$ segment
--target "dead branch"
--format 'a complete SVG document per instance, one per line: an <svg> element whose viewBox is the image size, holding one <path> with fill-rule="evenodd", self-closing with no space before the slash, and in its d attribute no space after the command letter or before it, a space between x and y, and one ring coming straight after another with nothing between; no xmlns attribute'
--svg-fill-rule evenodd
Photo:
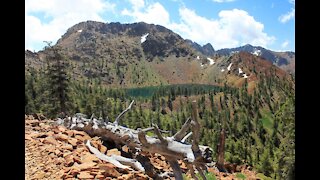
<svg viewBox="0 0 320 180"><path fill-rule="evenodd" d="M189 117L185 122L183 126L181 128L173 137L175 140L180 141L186 133L189 128L191 124L191 118Z"/></svg>
<svg viewBox="0 0 320 180"><path fill-rule="evenodd" d="M169 159L168 161L173 170L173 173L176 180L183 180L182 172L180 167L178 161L174 159Z"/></svg>
<svg viewBox="0 0 320 180"><path fill-rule="evenodd" d="M121 163L113 158L110 157L102 153L97 149L91 146L90 142L88 139L85 143L85 145L89 148L90 152L92 152L94 154L100 159L113 164L114 165L119 168L126 169L132 169L128 166L122 165Z"/></svg>
<svg viewBox="0 0 320 180"><path fill-rule="evenodd" d="M206 171L206 163L211 161L211 155L212 149L207 146L199 146L199 139L200 125L198 121L198 114L196 106L196 101L192 102L192 118L188 118L180 130L174 135L170 137L166 137L161 134L161 131L158 126L153 124L153 127L135 130L120 125L120 119L126 112L130 110L134 102L133 100L129 106L129 107L119 114L114 123L102 121L100 121L92 117L88 119L82 116L76 116L69 118L70 128L87 132L91 136L99 136L103 140L113 142L118 146L126 145L139 155L140 152L157 153L163 155L169 163L173 170L174 175L176 179L182 179L182 174L177 160L182 160L185 162L193 177L195 177L194 168L198 170L201 176L205 179L203 171ZM106 156L90 145L88 140L86 144L90 151L95 154L98 158L112 163L119 168L128 168L132 167L137 170L144 171L144 167L137 161L133 159L130 159L119 156ZM146 135L146 131L151 131L152 129L157 137L151 137ZM187 138L192 137L192 145L185 142ZM186 134L190 127L192 131ZM59 120L59 124L64 123ZM147 173L151 174L153 173L147 172Z"/></svg>
<svg viewBox="0 0 320 180"><path fill-rule="evenodd" d="M199 150L200 152L199 146L200 132L199 134L200 129L200 125L198 121L198 114L196 101L192 101L192 120L191 124L192 124L191 128L192 132L192 140L193 138L192 144L192 148L193 152L199 156Z"/></svg>
<svg viewBox="0 0 320 180"><path fill-rule="evenodd" d="M132 100L132 101L128 107L122 112L121 112L115 120L114 123L116 125L118 125L121 117L128 111L130 110L134 102L134 100Z"/></svg>
<svg viewBox="0 0 320 180"><path fill-rule="evenodd" d="M181 142L185 142L192 134L192 132L189 132L181 141Z"/></svg>

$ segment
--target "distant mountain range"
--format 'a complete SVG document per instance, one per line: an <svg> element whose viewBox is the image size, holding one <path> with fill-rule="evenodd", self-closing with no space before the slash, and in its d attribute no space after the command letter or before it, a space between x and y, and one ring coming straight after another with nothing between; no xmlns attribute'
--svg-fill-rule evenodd
<svg viewBox="0 0 320 180"><path fill-rule="evenodd" d="M294 73L295 52L275 52L259 47L248 45L236 48L215 50L210 43L203 46L189 40L185 40L181 36L162 26L144 23L143 22L130 24L110 23L104 23L92 21L86 21L75 25L68 29L66 33L58 40L56 46L61 46L65 54L72 61L72 77L79 79L90 79L95 78L101 80L103 84L113 87L134 87L151 85L193 83L222 85L225 83L236 86L239 86L247 79L249 83L255 84L259 74L268 74L272 69L280 76L285 76L287 72ZM31 68L39 69L46 65L45 61L47 50L43 50L38 52L25 51L25 66L27 71ZM239 68L244 72L240 73Z"/></svg>
<svg viewBox="0 0 320 180"><path fill-rule="evenodd" d="M241 51L250 53L254 55L259 56L271 62L275 65L289 72L294 74L295 72L295 52L288 51L284 52L277 52L269 50L259 46L253 46L249 44L242 46L234 48L226 48L215 51L211 44L209 43L203 46L200 45L195 42L190 41L192 40L187 40L188 43L194 48L203 54L209 56L217 55L224 56L228 56Z"/></svg>

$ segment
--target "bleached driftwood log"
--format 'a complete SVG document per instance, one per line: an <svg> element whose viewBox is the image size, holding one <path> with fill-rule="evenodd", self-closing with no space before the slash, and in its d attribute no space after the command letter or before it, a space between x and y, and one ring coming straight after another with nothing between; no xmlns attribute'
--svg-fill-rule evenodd
<svg viewBox="0 0 320 180"><path fill-rule="evenodd" d="M85 144L93 154L94 154L100 159L109 162L113 164L117 167L124 169L131 169L129 166L133 167L134 168L139 171L145 172L145 170L141 164L141 163L134 159L126 158L121 156L115 155L108 156L100 152L99 150L92 146L91 145L89 140L86 140ZM126 166L127 164L128 166Z"/></svg>
<svg viewBox="0 0 320 180"><path fill-rule="evenodd" d="M114 142L117 146L126 145L131 149L136 152L142 151L152 153L157 153L164 156L172 168L175 179L182 179L182 172L178 163L178 160L184 160L194 179L197 179L194 172L194 166L198 171L204 180L205 178L203 171L206 171L206 163L211 162L212 149L207 146L199 146L199 137L200 125L197 118L198 114L195 100L192 104L193 111L192 114L192 118L188 118L180 130L174 135L170 137L163 137L161 134L161 130L155 125L152 127L145 129L139 129L135 130L120 125L120 119L133 105L134 101L132 101L128 107L119 115L113 123L111 122L100 121L94 118L87 119L81 113L71 118L66 118L65 120L70 122L64 122L61 124L67 124L70 129L82 130L86 132L91 136L99 136L102 140ZM109 162L113 162L117 164L116 166L119 167L128 168L125 164L137 169L136 165L132 164L132 159L123 161L121 158L113 156L109 157L103 156L101 152L95 150L91 147L90 151L97 155L100 159L102 158ZM146 131L154 131L157 137L151 137L146 135ZM192 136L192 145L185 142L186 139ZM192 132L186 134L190 127ZM89 148L90 143L86 142L86 143ZM60 124L61 120L59 120Z"/></svg>

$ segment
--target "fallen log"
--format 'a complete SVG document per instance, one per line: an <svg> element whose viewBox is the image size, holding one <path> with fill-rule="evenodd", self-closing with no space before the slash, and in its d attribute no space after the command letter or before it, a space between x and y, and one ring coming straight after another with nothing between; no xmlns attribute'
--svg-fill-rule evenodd
<svg viewBox="0 0 320 180"><path fill-rule="evenodd" d="M109 162L115 165L116 167L126 169L130 169L129 166L133 167L134 168L139 171L145 172L145 170L143 167L137 160L123 157L118 155L114 155L108 156L102 153L97 149L92 146L91 145L89 140L86 140L85 145L89 148L90 152L91 152L96 155L99 159Z"/></svg>
<svg viewBox="0 0 320 180"><path fill-rule="evenodd" d="M183 160L187 165L187 167L190 171L194 179L197 179L194 172L194 166L204 180L205 178L203 171L207 171L206 164L207 163L211 162L212 149L207 146L203 146L199 145L199 137L200 125L197 119L196 101L192 102L192 106L193 110L192 114L192 118L188 118L180 130L174 135L170 137L163 137L161 134L161 130L155 125L145 129L139 129L135 130L120 125L120 119L126 112L130 110L134 102L133 100L129 106L119 115L113 123L111 122L100 121L92 117L88 119L80 114L72 117L66 118L63 120L59 119L59 123L66 125L70 128L84 131L91 136L99 136L103 140L113 142L118 146L127 145L132 151L137 153L141 152L156 153L163 155L169 163L172 168L175 179L182 179L182 172L178 163L178 160ZM139 165L133 163L134 160L122 159L119 157L107 157L92 147L89 142L86 142L87 148L98 157L109 162L118 164L115 166L122 168L128 168L128 165L136 169L142 170L142 168L138 168ZM146 135L146 131L154 131L157 137L151 137ZM185 142L188 137L192 137L192 145ZM186 135L186 133L190 129L193 131Z"/></svg>

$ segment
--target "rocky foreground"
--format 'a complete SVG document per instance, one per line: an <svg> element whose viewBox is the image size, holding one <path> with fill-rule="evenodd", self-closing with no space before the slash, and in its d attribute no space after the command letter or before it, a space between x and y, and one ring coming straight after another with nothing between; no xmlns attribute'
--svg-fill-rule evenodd
<svg viewBox="0 0 320 180"><path fill-rule="evenodd" d="M101 152L107 155L116 154L114 155L129 156L128 149L125 145L121 149L113 148L109 148L113 145L108 146L101 141L99 137L91 137L86 133L82 131L70 130L62 126L55 126L53 120L38 117L28 116L26 114L25 121L25 180L38 179L123 179L139 179L143 180L152 178L142 172L131 169L122 169L117 167L112 164L99 159L93 154L89 150L85 144L85 140L90 140L91 144ZM233 170L239 172L231 173L225 173L219 172L215 167L209 167L208 171L215 175L216 179L226 180L237 179L237 173L242 173L248 179L261 179L257 177L255 172L248 170L248 168L237 167ZM166 161L164 157L158 154L145 154L150 160L150 166L159 174L166 174L166 172L172 172L172 169ZM180 161L179 163L182 170L185 174L185 177L190 179L191 176L187 169L186 165ZM166 179L174 179L174 177L166 176L162 176Z"/></svg>

